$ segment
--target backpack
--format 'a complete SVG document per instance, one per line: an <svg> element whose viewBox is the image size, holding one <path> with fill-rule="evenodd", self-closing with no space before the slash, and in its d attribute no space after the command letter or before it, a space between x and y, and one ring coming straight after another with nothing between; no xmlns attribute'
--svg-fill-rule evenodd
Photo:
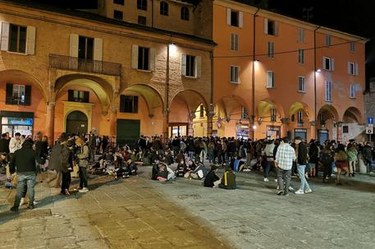
<svg viewBox="0 0 375 249"><path fill-rule="evenodd" d="M333 162L333 158L331 154L328 152L322 152L320 156L320 160L324 165L328 165L332 163Z"/></svg>
<svg viewBox="0 0 375 249"><path fill-rule="evenodd" d="M219 185L219 188L230 189L236 189L236 179L235 181L236 176L232 170L226 170L223 175L222 181Z"/></svg>

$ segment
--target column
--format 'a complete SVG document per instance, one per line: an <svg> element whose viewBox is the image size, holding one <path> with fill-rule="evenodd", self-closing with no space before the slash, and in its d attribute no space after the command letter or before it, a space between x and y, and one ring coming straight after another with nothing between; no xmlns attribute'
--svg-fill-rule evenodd
<svg viewBox="0 0 375 249"><path fill-rule="evenodd" d="M169 110L165 110L163 113L163 139L168 138L169 134Z"/></svg>
<svg viewBox="0 0 375 249"><path fill-rule="evenodd" d="M46 125L47 137L48 135L50 145L53 145L54 143L54 128L55 110L55 102L48 102L47 107Z"/></svg>
<svg viewBox="0 0 375 249"><path fill-rule="evenodd" d="M189 116L188 131L188 135L190 136L194 136L193 121L196 116L195 115L195 111L194 111L190 113Z"/></svg>

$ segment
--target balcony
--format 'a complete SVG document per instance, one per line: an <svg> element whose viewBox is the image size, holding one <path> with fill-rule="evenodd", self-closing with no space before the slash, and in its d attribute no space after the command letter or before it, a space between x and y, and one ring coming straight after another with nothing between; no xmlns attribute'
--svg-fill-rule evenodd
<svg viewBox="0 0 375 249"><path fill-rule="evenodd" d="M62 55L50 54L49 57L49 67L51 68L67 70L71 70L80 72L95 73L116 76L121 76L121 64L109 62L93 60L82 59L75 57L66 56Z"/></svg>

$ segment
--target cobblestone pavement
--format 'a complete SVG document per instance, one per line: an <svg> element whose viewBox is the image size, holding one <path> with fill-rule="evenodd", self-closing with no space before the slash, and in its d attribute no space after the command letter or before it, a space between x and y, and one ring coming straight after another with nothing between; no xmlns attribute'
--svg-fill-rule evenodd
<svg viewBox="0 0 375 249"><path fill-rule="evenodd" d="M263 178L258 172L242 172L237 174L238 189L230 190L203 188L200 181L179 178L171 183L164 184L149 180L151 166L140 167L140 175L116 182L107 176L95 177L89 181L90 189L89 193L76 193L68 197L59 195L59 189L49 188L40 183L36 187L36 197L39 202L34 210L21 209L18 214L10 213L6 198L9 191L2 188L0 194L0 248L154 248L183 248L200 249L240 248L244 249L259 248L271 249L276 248L348 248L369 249L375 248L375 214L374 210L375 198L375 177L362 175L349 179L344 177L344 185L324 184L318 179L309 180L314 193L302 195L276 196L275 182L263 182ZM297 189L299 184L297 179L293 179L293 186Z"/></svg>

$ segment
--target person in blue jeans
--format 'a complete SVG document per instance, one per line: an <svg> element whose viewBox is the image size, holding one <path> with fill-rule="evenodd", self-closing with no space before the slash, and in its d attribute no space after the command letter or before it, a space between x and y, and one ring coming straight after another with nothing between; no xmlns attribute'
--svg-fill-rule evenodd
<svg viewBox="0 0 375 249"><path fill-rule="evenodd" d="M298 175L300 179L300 186L299 190L296 191L295 194L300 194L311 193L312 191L307 181L305 174L306 166L308 163L308 151L306 143L299 137L295 137L296 151L296 158Z"/></svg>
<svg viewBox="0 0 375 249"><path fill-rule="evenodd" d="M16 212L18 212L20 202L22 197L25 190L25 186L27 186L27 192L29 199L29 203L28 208L33 210L34 206L34 199L35 193L34 188L35 186L37 169L36 168L36 156L35 152L32 147L34 142L30 139L26 139L23 143L21 149L15 151L14 155L10 162L10 173L12 174L17 173L17 193L13 207L9 210Z"/></svg>

